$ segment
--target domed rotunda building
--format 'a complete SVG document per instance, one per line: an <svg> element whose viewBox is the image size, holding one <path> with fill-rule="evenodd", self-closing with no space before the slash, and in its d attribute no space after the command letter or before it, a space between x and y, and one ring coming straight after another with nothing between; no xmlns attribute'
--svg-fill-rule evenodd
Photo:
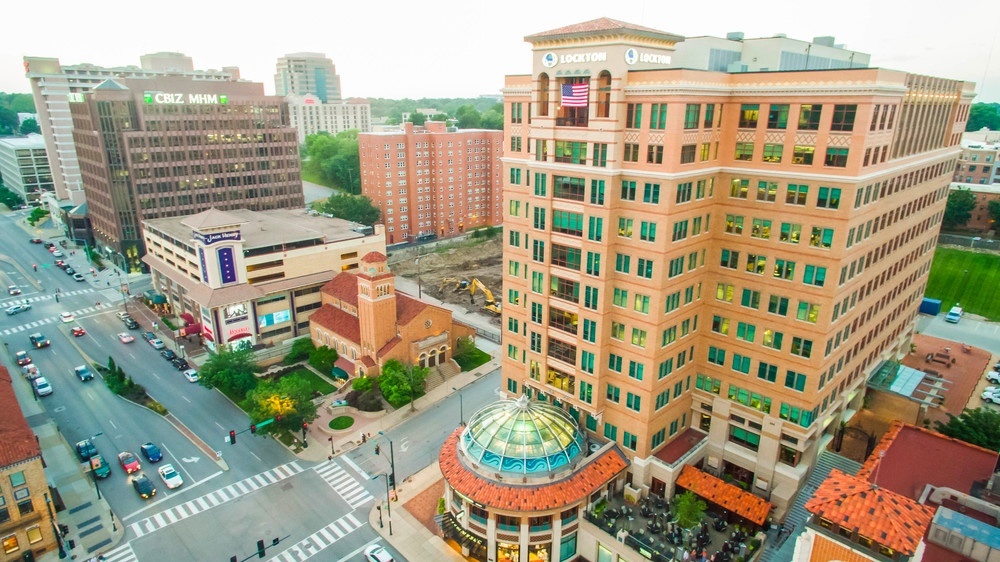
<svg viewBox="0 0 1000 562"><path fill-rule="evenodd" d="M498 401L473 414L467 426L459 429L446 439L438 457L445 483L445 513L438 518L446 536L462 545L463 555L483 561L504 562L538 562L574 560L588 539L579 532L584 513L623 482L628 464L625 456L614 443L590 443L572 418L560 408L545 402L534 402L523 396L515 400Z"/></svg>

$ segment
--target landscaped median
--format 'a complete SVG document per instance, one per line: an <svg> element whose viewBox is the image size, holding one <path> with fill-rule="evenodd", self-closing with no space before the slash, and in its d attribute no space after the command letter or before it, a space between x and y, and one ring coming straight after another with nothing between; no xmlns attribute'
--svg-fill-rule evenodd
<svg viewBox="0 0 1000 562"><path fill-rule="evenodd" d="M105 384L113 393L135 403L145 407L161 415L165 416L169 413L164 406L149 396L143 386L135 382L131 377L126 375L119 365L118 367L111 356L107 366L93 364L94 368L100 373Z"/></svg>

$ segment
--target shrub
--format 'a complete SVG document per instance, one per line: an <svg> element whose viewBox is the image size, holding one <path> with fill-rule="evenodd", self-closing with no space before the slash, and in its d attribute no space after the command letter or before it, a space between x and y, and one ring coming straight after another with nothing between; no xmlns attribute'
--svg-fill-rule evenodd
<svg viewBox="0 0 1000 562"><path fill-rule="evenodd" d="M440 515L444 513L446 504L445 505L445 500L442 496L442 498L439 498L437 509L437 513Z"/></svg>
<svg viewBox="0 0 1000 562"><path fill-rule="evenodd" d="M353 380L351 386L352 390L362 393L366 392L372 389L374 385L373 379L369 377L360 377Z"/></svg>
<svg viewBox="0 0 1000 562"><path fill-rule="evenodd" d="M322 346L312 350L309 354L309 364L325 375L331 374L339 355L337 351L326 346Z"/></svg>
<svg viewBox="0 0 1000 562"><path fill-rule="evenodd" d="M289 352L282 361L283 364L290 365L300 362L309 358L312 351L316 349L312 341L309 337L304 337L294 341Z"/></svg>
<svg viewBox="0 0 1000 562"><path fill-rule="evenodd" d="M362 411L370 412L374 412L383 410L382 399L381 394L373 389L359 395L357 403L357 408Z"/></svg>

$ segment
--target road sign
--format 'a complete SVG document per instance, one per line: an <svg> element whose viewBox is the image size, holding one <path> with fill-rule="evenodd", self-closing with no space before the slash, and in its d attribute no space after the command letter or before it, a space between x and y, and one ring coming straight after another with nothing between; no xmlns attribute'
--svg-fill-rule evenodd
<svg viewBox="0 0 1000 562"><path fill-rule="evenodd" d="M255 424L258 429L262 427L270 424L274 422L274 418L270 418L270 419L259 422Z"/></svg>

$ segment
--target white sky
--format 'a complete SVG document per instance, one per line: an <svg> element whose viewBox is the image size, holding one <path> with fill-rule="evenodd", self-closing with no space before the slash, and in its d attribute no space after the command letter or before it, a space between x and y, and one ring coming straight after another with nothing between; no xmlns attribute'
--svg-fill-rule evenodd
<svg viewBox="0 0 1000 562"><path fill-rule="evenodd" d="M978 101L1000 102L1000 43L996 24L1000 21L1000 0L968 0L954 4L932 0L841 0L837 2L748 2L744 0L681 2L674 0L636 0L628 3L603 0L448 0L348 2L332 1L286 3L279 1L225 2L201 1L49 0L10 20L0 35L0 91L26 93L31 91L23 72L23 55L59 58L62 64L90 63L102 66L139 65L140 54L172 50L192 57L197 70L238 65L243 78L264 83L266 92L273 93L276 59L289 52L322 52L332 59L341 78L345 97L466 97L499 93L505 75L530 73L530 49L523 36L606 16L683 36L720 35L742 30L747 38L783 34L802 41L829 34L848 48L871 54L871 65L977 83Z"/></svg>

